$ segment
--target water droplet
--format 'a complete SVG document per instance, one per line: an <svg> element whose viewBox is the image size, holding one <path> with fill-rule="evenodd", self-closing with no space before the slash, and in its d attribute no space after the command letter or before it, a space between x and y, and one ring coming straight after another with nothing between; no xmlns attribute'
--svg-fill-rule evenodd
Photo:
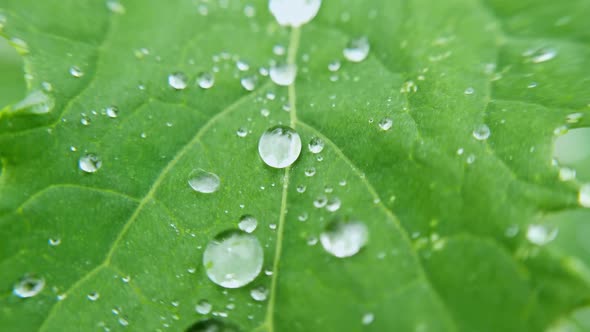
<svg viewBox="0 0 590 332"><path fill-rule="evenodd" d="M240 230L244 231L248 233L252 233L257 227L257 219L251 215L243 215L240 219L238 226L239 226Z"/></svg>
<svg viewBox="0 0 590 332"><path fill-rule="evenodd" d="M328 225L325 231L320 234L320 241L323 247L326 251L334 256L341 258L353 256L358 253L361 249L368 241L369 234L367 226L363 223L358 221L348 221L336 220Z"/></svg>
<svg viewBox="0 0 590 332"><path fill-rule="evenodd" d="M42 291L45 286L45 279L41 277L37 277L32 275L26 275L16 283L13 287L13 294L21 298L27 298L34 297Z"/></svg>
<svg viewBox="0 0 590 332"><path fill-rule="evenodd" d="M270 111L268 109L264 108L260 110L262 111L260 112L262 116L267 117L270 115Z"/></svg>
<svg viewBox="0 0 590 332"><path fill-rule="evenodd" d="M341 64L340 60L334 60L328 64L328 67L329 71L334 72L338 71L340 69L341 65Z"/></svg>
<svg viewBox="0 0 590 332"><path fill-rule="evenodd" d="M363 325L367 325L371 324L374 320L374 314L372 313L367 313L363 315L362 319L362 323Z"/></svg>
<svg viewBox="0 0 590 332"><path fill-rule="evenodd" d="M328 210L330 212L334 212L340 209L341 205L341 202L339 198L335 197L330 199L329 199L326 205L326 210Z"/></svg>
<svg viewBox="0 0 590 332"><path fill-rule="evenodd" d="M296 188L297 192L300 193L304 193L306 190L306 186L304 185L298 185Z"/></svg>
<svg viewBox="0 0 590 332"><path fill-rule="evenodd" d="M203 256L203 262L207 275L211 281L220 286L227 288L239 288L249 283L255 279L261 271L263 263L263 250L257 238L252 235L236 230L224 231L218 235L208 244Z"/></svg>
<svg viewBox="0 0 590 332"><path fill-rule="evenodd" d="M324 148L324 142L321 138L315 137L313 137L310 141L308 145L309 151L315 154L322 152L322 151Z"/></svg>
<svg viewBox="0 0 590 332"><path fill-rule="evenodd" d="M470 87L469 87L465 89L464 94L467 95L471 95L475 92L474 88Z"/></svg>
<svg viewBox="0 0 590 332"><path fill-rule="evenodd" d="M590 183L586 183L581 186L578 195L578 201L581 207L590 208Z"/></svg>
<svg viewBox="0 0 590 332"><path fill-rule="evenodd" d="M316 169L314 167L310 167L306 169L305 170L304 172L306 176L311 177L315 175L316 173Z"/></svg>
<svg viewBox="0 0 590 332"><path fill-rule="evenodd" d="M264 301L266 300L268 295L268 291L265 287L261 286L262 287L253 288L250 292L251 297L256 301Z"/></svg>
<svg viewBox="0 0 590 332"><path fill-rule="evenodd" d="M317 244L318 240L317 237L312 236L307 239L307 243L309 246L313 246Z"/></svg>
<svg viewBox="0 0 590 332"><path fill-rule="evenodd" d="M79 78L83 76L84 74L84 72L77 66L71 66L69 70L70 75L76 78Z"/></svg>
<svg viewBox="0 0 590 332"><path fill-rule="evenodd" d="M94 173L100 169L102 165L102 160L97 155L93 154L86 154L80 158L78 164L80 169L85 172L88 173Z"/></svg>
<svg viewBox="0 0 590 332"><path fill-rule="evenodd" d="M386 118L381 119L378 124L382 131L387 131L390 129L391 129L393 122L391 118L386 117Z"/></svg>
<svg viewBox="0 0 590 332"><path fill-rule="evenodd" d="M319 10L321 4L321 0L269 0L269 7L270 11L277 21L282 26L287 26L298 27L308 22L316 16Z"/></svg>
<svg viewBox="0 0 590 332"><path fill-rule="evenodd" d="M276 230L277 226L276 224L272 223L270 225L269 223L269 228L272 230Z"/></svg>
<svg viewBox="0 0 590 332"><path fill-rule="evenodd" d="M369 53L370 49L370 45L367 37L356 38L351 40L344 49L343 52L344 57L349 61L354 62L361 62L366 59Z"/></svg>
<svg viewBox="0 0 590 332"><path fill-rule="evenodd" d="M208 89L214 86L215 80L213 74L212 74L208 72L201 72L197 77L197 83L201 89Z"/></svg>
<svg viewBox="0 0 590 332"><path fill-rule="evenodd" d="M110 106L105 109L106 115L110 118L117 118L118 116L119 110L117 106Z"/></svg>
<svg viewBox="0 0 590 332"><path fill-rule="evenodd" d="M559 170L559 179L562 181L570 181L575 179L576 177L576 172L574 169L567 167L561 167Z"/></svg>
<svg viewBox="0 0 590 332"><path fill-rule="evenodd" d="M292 128L285 126L275 126L265 131L262 135L259 141L258 149L260 157L268 166L276 168L284 168L293 164L298 158L301 152L301 140L299 134Z"/></svg>
<svg viewBox="0 0 590 332"><path fill-rule="evenodd" d="M61 239L59 238L49 238L48 243L51 246L57 246L61 244Z"/></svg>
<svg viewBox="0 0 590 332"><path fill-rule="evenodd" d="M485 124L482 124L475 127L472 133L474 138L481 141L483 140L487 140L490 136L491 132L489 127Z"/></svg>
<svg viewBox="0 0 590 332"><path fill-rule="evenodd" d="M51 83L47 82L42 82L41 85L43 90L47 92L49 92L53 91L53 85Z"/></svg>
<svg viewBox="0 0 590 332"><path fill-rule="evenodd" d="M473 154L469 154L466 159L466 162L469 164L473 164L475 162L476 158L477 157Z"/></svg>
<svg viewBox="0 0 590 332"><path fill-rule="evenodd" d="M247 136L248 132L247 128L241 127L236 131L236 134L237 136L242 138Z"/></svg>
<svg viewBox="0 0 590 332"><path fill-rule="evenodd" d="M302 222L306 221L308 218L308 214L307 212L303 212L298 216L298 220Z"/></svg>
<svg viewBox="0 0 590 332"><path fill-rule="evenodd" d="M273 46L273 53L278 56L281 56L285 54L286 52L286 48L282 45L278 44Z"/></svg>
<svg viewBox="0 0 590 332"><path fill-rule="evenodd" d="M149 51L147 48L140 48L135 50L134 49L134 54L137 59L142 59L149 55L150 52Z"/></svg>
<svg viewBox="0 0 590 332"><path fill-rule="evenodd" d="M506 229L504 233L506 236L511 238L516 236L518 234L519 230L519 226L515 224L516 225L511 225L508 227Z"/></svg>
<svg viewBox="0 0 590 332"><path fill-rule="evenodd" d="M535 51L531 54L532 56L531 61L534 63L540 63L548 61L553 59L557 55L557 51L554 49L549 48L545 49L546 48L542 48Z"/></svg>
<svg viewBox="0 0 590 332"><path fill-rule="evenodd" d="M237 62L236 60L236 66L239 71L245 71L249 70L250 66L249 65L246 61L242 60L238 60Z"/></svg>
<svg viewBox="0 0 590 332"><path fill-rule="evenodd" d="M578 123L583 117L583 113L579 113L572 113L567 115L566 118L566 122L569 123Z"/></svg>
<svg viewBox="0 0 590 332"><path fill-rule="evenodd" d="M195 307L195 311L200 314L205 315L210 313L212 309L212 305L207 300L203 299L204 300L200 300Z"/></svg>
<svg viewBox="0 0 590 332"><path fill-rule="evenodd" d="M202 193L212 193L216 192L219 188L220 184L220 178L216 174L206 171L202 169L195 169L190 173L188 183L189 185L194 191Z"/></svg>
<svg viewBox="0 0 590 332"><path fill-rule="evenodd" d="M182 90L186 88L187 86L187 78L185 74L180 72L176 72L171 74L168 76L168 83L173 89L178 90Z"/></svg>
<svg viewBox="0 0 590 332"><path fill-rule="evenodd" d="M280 64L271 66L270 71L270 77L273 82L278 85L283 86L287 86L291 85L294 81L297 73L297 69L296 65L292 64Z"/></svg>
<svg viewBox="0 0 590 332"><path fill-rule="evenodd" d="M124 14L125 12L125 7L117 0L108 0L107 3L107 8L112 12L116 14Z"/></svg>
<svg viewBox="0 0 590 332"><path fill-rule="evenodd" d="M256 87L257 80L255 76L250 76L242 78L240 82L243 88L248 91L253 91Z"/></svg>
<svg viewBox="0 0 590 332"><path fill-rule="evenodd" d="M88 294L87 297L90 301L95 301L99 299L100 295L98 292L92 292Z"/></svg>
<svg viewBox="0 0 590 332"><path fill-rule="evenodd" d="M558 228L553 226L536 224L532 224L528 227L526 236L529 241L534 244L541 246L546 244L550 242L555 239L558 233Z"/></svg>
<svg viewBox="0 0 590 332"><path fill-rule="evenodd" d="M128 320L122 317L120 317L119 316L118 321L121 326L128 326L129 324Z"/></svg>
<svg viewBox="0 0 590 332"><path fill-rule="evenodd" d="M325 196L318 196L313 202L314 207L318 208L322 208L326 206L328 200L327 199Z"/></svg>
<svg viewBox="0 0 590 332"><path fill-rule="evenodd" d="M255 12L255 7L251 5L246 5L244 8L244 12L245 16L250 18L255 16L256 10Z"/></svg>

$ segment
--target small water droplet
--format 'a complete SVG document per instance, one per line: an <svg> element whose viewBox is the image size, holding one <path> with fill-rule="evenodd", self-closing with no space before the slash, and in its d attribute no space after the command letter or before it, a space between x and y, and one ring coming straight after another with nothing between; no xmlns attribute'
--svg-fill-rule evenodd
<svg viewBox="0 0 590 332"><path fill-rule="evenodd" d="M298 158L301 152L301 140L299 134L292 128L285 126L275 126L265 131L262 135L259 141L258 148L259 154L261 158L268 166L276 168L284 168L293 164Z"/></svg>
<svg viewBox="0 0 590 332"><path fill-rule="evenodd" d="M100 169L102 165L102 160L97 155L93 154L86 154L79 159L78 165L81 170L87 173L94 173Z"/></svg>
<svg viewBox="0 0 590 332"><path fill-rule="evenodd" d="M245 16L250 18L255 16L256 11L254 6L247 4L244 8L244 12Z"/></svg>
<svg viewBox="0 0 590 332"><path fill-rule="evenodd" d="M344 49L343 52L344 57L349 61L354 62L361 62L366 59L369 53L370 49L370 45L367 37L356 38L351 40Z"/></svg>
<svg viewBox="0 0 590 332"><path fill-rule="evenodd" d="M332 60L328 65L328 67L329 71L334 72L338 71L340 69L341 65L341 64L340 60Z"/></svg>
<svg viewBox="0 0 590 332"><path fill-rule="evenodd" d="M304 193L306 190L306 186L304 185L298 185L296 188L297 192L300 193Z"/></svg>
<svg viewBox="0 0 590 332"><path fill-rule="evenodd" d="M189 185L194 191L207 194L216 192L219 188L220 184L220 178L216 174L206 171L202 169L195 169L190 173L188 183Z"/></svg>
<svg viewBox="0 0 590 332"><path fill-rule="evenodd" d="M13 287L13 294L21 298L27 298L34 297L42 291L45 286L45 279L41 277L37 277L33 275L26 275L16 283Z"/></svg>
<svg viewBox="0 0 590 332"><path fill-rule="evenodd" d="M335 197L330 199L329 199L326 205L326 210L328 210L330 212L334 212L340 209L341 205L341 202L339 198Z"/></svg>
<svg viewBox="0 0 590 332"><path fill-rule="evenodd" d="M261 271L263 263L263 250L257 238L250 234L236 230L230 230L219 234L208 244L203 256L203 264L206 270L207 275L211 281L220 286L227 288L239 288L249 283L255 279Z"/></svg>
<svg viewBox="0 0 590 332"><path fill-rule="evenodd" d="M325 207L328 201L326 197L322 195L323 196L318 196L313 202L313 206L317 208L321 208Z"/></svg>
<svg viewBox="0 0 590 332"><path fill-rule="evenodd" d="M208 89L214 86L215 80L213 74L208 72L201 72L197 77L197 83L200 88L204 89Z"/></svg>
<svg viewBox="0 0 590 332"><path fill-rule="evenodd" d="M304 172L306 176L311 177L315 175L316 173L316 169L314 167L310 167L306 169L305 170Z"/></svg>
<svg viewBox="0 0 590 332"><path fill-rule="evenodd" d="M286 48L282 45L278 44L273 46L273 53L278 56L281 56L285 54L286 52Z"/></svg>
<svg viewBox="0 0 590 332"><path fill-rule="evenodd" d="M176 72L171 74L168 76L168 83L173 89L178 90L182 90L186 88L187 86L187 78L185 74L180 72Z"/></svg>
<svg viewBox="0 0 590 332"><path fill-rule="evenodd" d="M203 299L204 300L200 300L195 307L195 311L200 314L205 315L210 313L212 309L212 305L207 300Z"/></svg>
<svg viewBox="0 0 590 332"><path fill-rule="evenodd" d="M117 0L108 0L106 4L107 4L107 8L112 12L116 14L124 14L125 12L125 7Z"/></svg>
<svg viewBox="0 0 590 332"><path fill-rule="evenodd" d="M308 218L308 214L307 212L303 212L298 216L298 220L302 222L306 221Z"/></svg>
<svg viewBox="0 0 590 332"><path fill-rule="evenodd" d="M239 127L237 131L236 129L236 134L237 136L242 138L247 136L248 132L247 128L241 127L240 128Z"/></svg>
<svg viewBox="0 0 590 332"><path fill-rule="evenodd" d="M489 127L485 124L481 124L481 125L476 126L473 131L472 134L474 138L481 141L486 140L490 137L491 132Z"/></svg>
<svg viewBox="0 0 590 332"><path fill-rule="evenodd" d="M380 120L378 124L382 131L387 131L392 128L393 123L392 119L387 117Z"/></svg>
<svg viewBox="0 0 590 332"><path fill-rule="evenodd" d="M270 111L268 109L264 108L260 110L260 112L262 116L267 117L270 115Z"/></svg>
<svg viewBox="0 0 590 332"><path fill-rule="evenodd" d="M59 238L49 238L48 243L51 246L55 246L53 247L60 245L61 243L61 239Z"/></svg>
<svg viewBox="0 0 590 332"><path fill-rule="evenodd" d="M137 59L142 59L149 55L150 53L148 49L146 48L140 48L135 50L134 49L134 54Z"/></svg>
<svg viewBox="0 0 590 332"><path fill-rule="evenodd" d="M372 313L367 313L363 315L362 319L362 323L363 325L367 325L371 324L374 320L374 314Z"/></svg>
<svg viewBox="0 0 590 332"><path fill-rule="evenodd" d="M556 57L557 53L558 52L554 49L548 48L541 48L532 52L531 56L531 61L534 63L540 63L545 62L551 60Z"/></svg>
<svg viewBox="0 0 590 332"><path fill-rule="evenodd" d="M313 246L317 244L318 240L317 237L312 236L307 239L307 243L309 246Z"/></svg>
<svg viewBox="0 0 590 332"><path fill-rule="evenodd" d="M239 226L240 230L244 231L248 233L252 233L257 227L257 219L251 215L243 215L240 219L238 226Z"/></svg>
<svg viewBox="0 0 590 332"><path fill-rule="evenodd" d="M99 299L100 298L100 294L97 292L92 292L88 294L87 297L90 301L95 301Z"/></svg>
<svg viewBox="0 0 590 332"><path fill-rule="evenodd" d="M291 85L294 81L297 73L297 69L296 65L292 64L280 64L271 66L269 74L272 81L276 84L282 86L287 86Z"/></svg>
<svg viewBox="0 0 590 332"><path fill-rule="evenodd" d="M583 117L583 113L579 113L572 113L567 115L566 118L566 122L569 123L578 123Z"/></svg>
<svg viewBox="0 0 590 332"><path fill-rule="evenodd" d="M365 246L368 241L369 234L367 226L363 223L359 221L348 221L336 220L329 224L325 231L320 234L320 241L323 247L326 251L334 256L341 258L352 256L356 254Z"/></svg>
<svg viewBox="0 0 590 332"><path fill-rule="evenodd" d="M508 227L506 229L504 233L506 236L511 238L516 236L518 234L519 230L519 226L515 224L516 225L511 225Z"/></svg>
<svg viewBox="0 0 590 332"><path fill-rule="evenodd" d="M574 169L567 167L561 167L559 170L559 179L562 181L570 181L575 179L576 177L576 172Z"/></svg>
<svg viewBox="0 0 590 332"><path fill-rule="evenodd" d="M77 66L71 66L69 70L70 75L76 78L79 78L83 76L84 74L84 72Z"/></svg>
<svg viewBox="0 0 590 332"><path fill-rule="evenodd" d="M270 224L269 225L269 229L274 230L276 230L277 226L276 224L272 223Z"/></svg>
<svg viewBox="0 0 590 332"><path fill-rule="evenodd" d="M269 0L269 7L270 11L277 21L282 26L287 26L298 27L308 22L316 16L319 10L321 4L321 0Z"/></svg>
<svg viewBox="0 0 590 332"><path fill-rule="evenodd" d="M467 95L471 95L475 92L474 88L470 87L469 87L465 89L464 94Z"/></svg>
<svg viewBox="0 0 590 332"><path fill-rule="evenodd" d="M264 301L266 300L268 295L268 291L265 287L261 286L260 287L254 288L250 291L250 294L253 300L254 299L256 301Z"/></svg>
<svg viewBox="0 0 590 332"><path fill-rule="evenodd" d="M323 140L321 138L317 137L312 137L308 145L309 151L315 154L321 153L324 148L325 144Z"/></svg>
<svg viewBox="0 0 590 332"><path fill-rule="evenodd" d="M248 76L243 78L242 78L240 82L243 88L248 91L253 91L256 87L257 80L255 76Z"/></svg>
<svg viewBox="0 0 590 332"><path fill-rule="evenodd" d="M122 317L120 317L119 316L118 321L121 326L128 326L129 324L128 320Z"/></svg>
<svg viewBox="0 0 590 332"><path fill-rule="evenodd" d="M578 201L581 207L590 208L590 183L586 183L581 186L579 190L578 197Z"/></svg>
<svg viewBox="0 0 590 332"><path fill-rule="evenodd" d="M246 61L242 60L238 60L237 62L236 60L236 66L239 71L245 71L249 70L250 66Z"/></svg>
<svg viewBox="0 0 590 332"><path fill-rule="evenodd" d="M529 241L534 244L541 246L546 244L554 240L557 236L558 232L558 228L553 226L536 224L532 224L528 227L526 236Z"/></svg>
<svg viewBox="0 0 590 332"><path fill-rule="evenodd" d="M110 106L105 109L106 115L110 118L117 118L118 116L119 110L117 106Z"/></svg>

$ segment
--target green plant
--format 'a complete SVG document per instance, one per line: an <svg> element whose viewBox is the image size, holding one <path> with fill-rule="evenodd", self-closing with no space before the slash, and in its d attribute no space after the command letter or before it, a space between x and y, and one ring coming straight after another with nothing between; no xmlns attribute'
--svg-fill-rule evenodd
<svg viewBox="0 0 590 332"><path fill-rule="evenodd" d="M589 330L590 254L574 238L587 227L581 222L562 223L562 217L546 217L560 211L577 214L571 218L588 221L589 187L575 181L561 181L551 158L555 136L590 123L589 1L429 0L324 1L316 17L300 27L282 27L268 10L268 1L157 1L1 0L0 31L24 57L28 97L0 111L0 323L4 331L183 330L212 331L215 324L244 331L562 331ZM227 290L208 279L207 272L220 265L203 258L205 248L221 233L238 227L239 220L249 215L257 220L256 231L246 237L262 244L263 270L250 284ZM293 165L278 170L262 162L257 147L262 133L279 124L296 129L304 148ZM331 255L317 239L327 231L351 225L348 252ZM570 237L552 243L556 225ZM297 66L296 80L290 83L293 66ZM237 247L257 250L242 242ZM271 81L269 68L278 71Z"/></svg>

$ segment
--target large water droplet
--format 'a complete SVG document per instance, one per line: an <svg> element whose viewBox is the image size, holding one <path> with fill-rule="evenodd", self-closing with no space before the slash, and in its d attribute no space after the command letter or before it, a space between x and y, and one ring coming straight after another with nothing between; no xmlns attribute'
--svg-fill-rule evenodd
<svg viewBox="0 0 590 332"><path fill-rule="evenodd" d="M275 65L270 68L270 77L273 82L278 85L283 86L287 86L291 85L294 81L297 73L297 69L296 65L292 64L278 64L280 65Z"/></svg>
<svg viewBox="0 0 590 332"><path fill-rule="evenodd" d="M490 129L486 124L482 124L475 127L472 133L474 138L478 140L485 140L489 138L491 133Z"/></svg>
<svg viewBox="0 0 590 332"><path fill-rule="evenodd" d="M536 224L530 224L527 230L526 236L528 240L532 243L540 246L546 244L550 242L556 238L558 233L558 228L553 226Z"/></svg>
<svg viewBox="0 0 590 332"><path fill-rule="evenodd" d="M220 286L227 288L239 288L253 281L261 271L263 263L263 250L257 238L252 235L236 230L229 230L218 235L208 244L203 256L203 262L207 275L211 281Z"/></svg>
<svg viewBox="0 0 590 332"><path fill-rule="evenodd" d="M587 183L583 185L580 188L578 195L578 201L581 207L590 208L590 183Z"/></svg>
<svg viewBox="0 0 590 332"><path fill-rule="evenodd" d="M319 10L321 4L321 0L269 0L269 7L270 11L280 25L287 26L298 27L308 22L316 16Z"/></svg>
<svg viewBox="0 0 590 332"><path fill-rule="evenodd" d="M252 289L250 292L251 297L256 301L264 301L266 300L268 295L268 290L264 287L262 286Z"/></svg>
<svg viewBox="0 0 590 332"><path fill-rule="evenodd" d="M284 168L289 166L295 162L299 156L301 151L301 140L299 134L292 128L285 126L276 126L269 129L263 133L259 141L258 149L261 159L269 166L276 168Z"/></svg>
<svg viewBox="0 0 590 332"><path fill-rule="evenodd" d="M317 154L323 151L325 145L324 141L321 138L317 137L313 137L310 141L308 145L309 151L315 154Z"/></svg>
<svg viewBox="0 0 590 332"><path fill-rule="evenodd" d="M369 234L367 226L363 223L358 221L348 221L336 220L328 225L325 231L320 234L320 241L324 249L329 253L340 258L349 257L357 254L368 241Z"/></svg>
<svg viewBox="0 0 590 332"><path fill-rule="evenodd" d="M187 86L187 78L185 74L180 72L176 72L171 74L168 76L168 82L171 87L176 90L182 90L186 88Z"/></svg>
<svg viewBox="0 0 590 332"><path fill-rule="evenodd" d="M197 83L201 89L208 89L212 87L213 87L215 80L213 74L212 74L208 72L204 72L200 74L199 74L197 78Z"/></svg>
<svg viewBox="0 0 590 332"><path fill-rule="evenodd" d="M240 219L238 226L240 230L244 231L248 233L252 233L257 227L257 222L256 218L251 215L243 215Z"/></svg>
<svg viewBox="0 0 590 332"><path fill-rule="evenodd" d="M195 311L200 314L204 315L209 314L212 309L212 305L207 300L203 299L204 300L200 300L195 307Z"/></svg>
<svg viewBox="0 0 590 332"><path fill-rule="evenodd" d="M216 174L206 171L202 169L195 169L190 173L188 183L191 188L196 191L202 193L213 193L217 191L220 185L220 178Z"/></svg>
<svg viewBox="0 0 590 332"><path fill-rule="evenodd" d="M88 173L94 173L100 169L102 165L102 160L97 155L91 154L86 154L80 158L78 164L80 169L85 172Z"/></svg>
<svg viewBox="0 0 590 332"><path fill-rule="evenodd" d="M37 277L30 275L26 275L13 286L13 294L21 298L29 298L35 296L40 293L43 289L45 285L45 279L41 277Z"/></svg>
<svg viewBox="0 0 590 332"><path fill-rule="evenodd" d="M349 61L354 62L361 62L366 59L369 53L370 49L370 45L367 37L356 38L351 40L344 49L343 52L344 57Z"/></svg>

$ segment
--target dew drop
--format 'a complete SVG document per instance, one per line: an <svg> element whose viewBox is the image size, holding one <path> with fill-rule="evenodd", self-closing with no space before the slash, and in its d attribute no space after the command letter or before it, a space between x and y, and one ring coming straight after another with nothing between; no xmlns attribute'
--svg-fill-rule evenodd
<svg viewBox="0 0 590 332"><path fill-rule="evenodd" d="M262 287L253 288L250 292L251 297L256 301L264 301L267 299L268 295L268 291L265 287L261 286Z"/></svg>
<svg viewBox="0 0 590 332"><path fill-rule="evenodd" d="M212 309L212 305L207 300L203 299L204 300L200 300L195 307L195 311L200 314L203 315L209 314L210 313Z"/></svg>
<svg viewBox="0 0 590 332"><path fill-rule="evenodd" d="M287 26L298 27L308 22L316 16L319 10L321 4L321 0L269 0L269 10L281 26Z"/></svg>
<svg viewBox="0 0 590 332"><path fill-rule="evenodd" d="M81 116L80 123L85 126L86 126L90 125L91 121L91 120L87 115L83 113Z"/></svg>
<svg viewBox="0 0 590 332"><path fill-rule="evenodd" d="M334 212L340 209L341 205L341 202L339 198L335 197L330 199L329 199L326 205L326 210L328 210L330 212Z"/></svg>
<svg viewBox="0 0 590 332"><path fill-rule="evenodd" d="M255 7L251 5L246 5L244 8L244 12L245 16L250 18L255 16L256 10L255 12Z"/></svg>
<svg viewBox="0 0 590 332"><path fill-rule="evenodd" d="M256 87L257 80L255 76L250 76L242 78L240 82L243 88L248 91L253 91Z"/></svg>
<svg viewBox="0 0 590 332"><path fill-rule="evenodd" d="M561 167L559 170L559 179L562 181L570 181L575 179L576 177L576 172L574 169L567 167Z"/></svg>
<svg viewBox="0 0 590 332"><path fill-rule="evenodd" d="M334 256L341 258L353 256L359 252L365 245L368 241L369 232L367 227L364 223L357 221L346 221L336 220L328 225L325 231L320 234L320 241L323 247L326 251Z"/></svg>
<svg viewBox="0 0 590 332"><path fill-rule="evenodd" d="M464 94L467 95L471 95L475 92L474 88L470 87L469 87L465 89Z"/></svg>
<svg viewBox="0 0 590 332"><path fill-rule="evenodd" d="M351 40L344 49L343 52L344 57L349 61L354 62L361 62L366 59L369 53L370 47L367 37L356 38Z"/></svg>
<svg viewBox="0 0 590 332"><path fill-rule="evenodd" d="M536 224L532 224L528 226L526 235L527 239L532 243L541 246L546 244L554 240L557 236L558 232L558 228L553 226Z"/></svg>
<svg viewBox="0 0 590 332"><path fill-rule="evenodd" d="M41 277L37 277L32 275L26 275L16 283L13 287L13 294L21 298L27 298L34 297L42 291L45 286L45 279Z"/></svg>
<svg viewBox="0 0 590 332"><path fill-rule="evenodd" d="M387 117L379 121L378 126L379 124L380 129L384 131L388 131L392 127L393 123L392 119Z"/></svg>
<svg viewBox="0 0 590 332"><path fill-rule="evenodd" d="M263 117L268 117L270 115L270 111L268 109L264 108L260 110L260 112Z"/></svg>
<svg viewBox="0 0 590 332"><path fill-rule="evenodd" d="M296 65L292 64L280 64L271 66L270 71L270 77L273 82L278 85L283 86L287 86L291 85L294 81L297 73L297 69Z"/></svg>
<svg viewBox="0 0 590 332"><path fill-rule="evenodd" d="M542 48L533 52L531 60L534 63L540 63L548 61L553 59L557 55L557 51L554 49L547 48L549 49Z"/></svg>
<svg viewBox="0 0 590 332"><path fill-rule="evenodd" d="M106 115L110 118L117 118L118 116L119 110L117 106L110 106L105 109Z"/></svg>
<svg viewBox="0 0 590 332"><path fill-rule="evenodd" d="M207 194L216 192L219 188L220 184L220 178L216 174L206 171L202 169L195 169L190 173L188 183L189 185L194 191Z"/></svg>
<svg viewBox="0 0 590 332"><path fill-rule="evenodd" d="M60 245L61 243L61 239L59 238L49 238L48 243L49 245L54 247Z"/></svg>
<svg viewBox="0 0 590 332"><path fill-rule="evenodd" d="M197 83L200 88L204 89L208 89L214 86L215 80L213 74L212 74L208 72L201 72L197 77Z"/></svg>
<svg viewBox="0 0 590 332"><path fill-rule="evenodd" d="M236 130L236 135L239 137L243 138L247 136L248 132L247 128L241 127Z"/></svg>
<svg viewBox="0 0 590 332"><path fill-rule="evenodd" d="M566 118L566 122L569 123L578 123L583 117L583 113L582 113L576 112L578 113L572 113L567 115Z"/></svg>
<svg viewBox="0 0 590 332"><path fill-rule="evenodd" d="M171 74L168 76L168 83L173 89L178 90L182 90L186 88L187 86L187 78L185 74L180 72L176 72Z"/></svg>
<svg viewBox="0 0 590 332"><path fill-rule="evenodd" d="M332 60L328 65L328 67L329 71L334 72L338 71L339 70L341 66L341 62L338 60Z"/></svg>
<svg viewBox="0 0 590 332"><path fill-rule="evenodd" d="M300 193L304 193L306 190L306 186L304 185L298 185L296 188L297 192Z"/></svg>
<svg viewBox="0 0 590 332"><path fill-rule="evenodd" d="M107 8L112 12L116 14L124 14L125 12L125 8L119 1L115 0L108 0L107 3Z"/></svg>
<svg viewBox="0 0 590 332"><path fill-rule="evenodd" d="M310 167L306 169L305 170L304 172L307 177L311 177L315 175L316 173L316 169L314 167Z"/></svg>
<svg viewBox="0 0 590 332"><path fill-rule="evenodd" d="M315 137L313 137L310 141L308 145L309 151L315 154L321 153L324 148L324 142L321 138Z"/></svg>
<svg viewBox="0 0 590 332"><path fill-rule="evenodd" d="M363 325L367 325L371 324L374 320L374 314L372 313L367 313L363 315L362 319L362 323Z"/></svg>
<svg viewBox="0 0 590 332"><path fill-rule="evenodd" d="M206 270L207 275L211 281L220 286L227 288L239 288L253 281L259 274L262 268L263 262L263 250L257 238L250 234L236 230L230 230L221 233L214 238L206 247L203 257L203 264Z"/></svg>
<svg viewBox="0 0 590 332"><path fill-rule="evenodd" d="M79 159L78 164L79 168L83 171L87 173L94 173L100 169L102 165L102 160L97 155L93 154L86 154Z"/></svg>
<svg viewBox="0 0 590 332"><path fill-rule="evenodd" d="M476 126L473 131L472 134L474 138L481 141L486 140L490 137L491 132L489 127L485 124L481 124L481 125Z"/></svg>
<svg viewBox="0 0 590 332"><path fill-rule="evenodd" d="M83 76L84 74L84 72L77 66L71 66L69 70L70 75L76 78L79 78Z"/></svg>
<svg viewBox="0 0 590 332"><path fill-rule="evenodd" d="M239 71L245 71L249 70L250 66L246 61L242 60L238 60L237 62L236 60L236 66Z"/></svg>
<svg viewBox="0 0 590 332"><path fill-rule="evenodd" d="M308 218L308 214L307 212L303 212L298 216L298 220L302 222L306 221Z"/></svg>
<svg viewBox="0 0 590 332"><path fill-rule="evenodd" d="M581 207L590 208L590 183L586 183L581 186L578 195L578 201Z"/></svg>
<svg viewBox="0 0 590 332"><path fill-rule="evenodd" d="M239 229L243 231L248 233L252 233L257 227L257 219L251 215L243 215L240 219L238 226L239 226Z"/></svg>
<svg viewBox="0 0 590 332"><path fill-rule="evenodd" d="M90 301L95 301L99 299L100 298L100 294L97 292L92 292L88 294L87 297Z"/></svg>
<svg viewBox="0 0 590 332"><path fill-rule="evenodd" d="M258 148L259 154L261 158L268 166L276 168L284 168L293 164L298 158L301 152L301 140L299 134L292 128L285 126L275 126L265 131L262 135L259 141Z"/></svg>
<svg viewBox="0 0 590 332"><path fill-rule="evenodd" d="M326 197L324 196L318 196L313 202L313 206L317 208L322 208L326 206L328 201Z"/></svg>
<svg viewBox="0 0 590 332"><path fill-rule="evenodd" d="M273 53L278 56L281 56L285 54L286 52L286 48L282 45L278 44L273 46Z"/></svg>

